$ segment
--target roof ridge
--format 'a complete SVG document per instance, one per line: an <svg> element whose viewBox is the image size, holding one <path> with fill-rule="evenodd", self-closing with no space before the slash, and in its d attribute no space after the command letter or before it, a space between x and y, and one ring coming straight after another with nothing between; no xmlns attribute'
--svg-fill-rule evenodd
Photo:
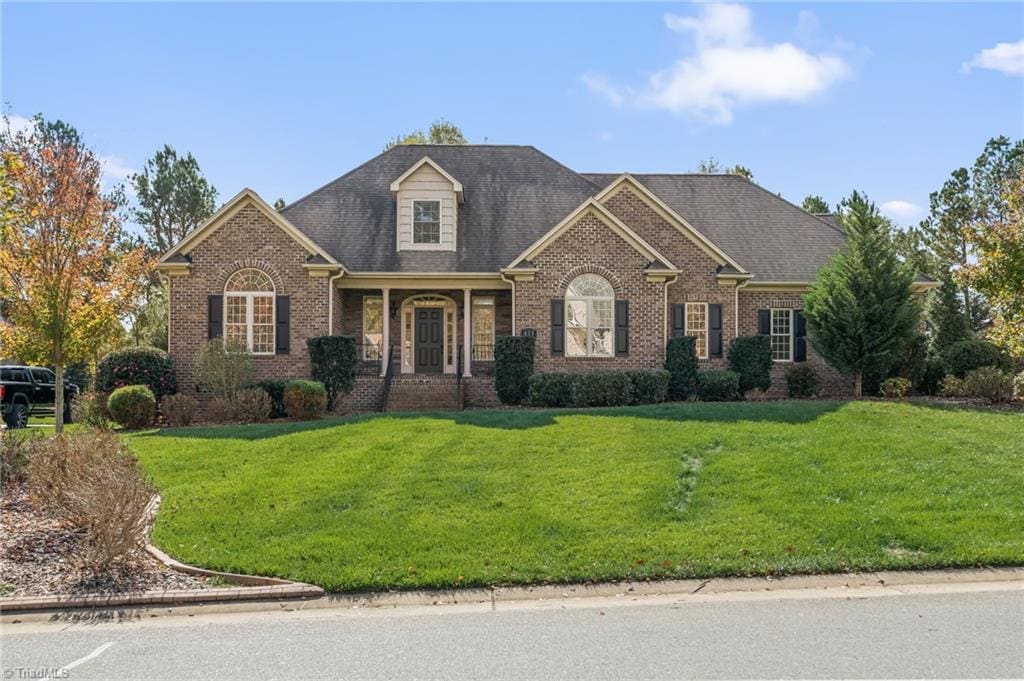
<svg viewBox="0 0 1024 681"><path fill-rule="evenodd" d="M598 190L603 189L602 187L579 172L533 145L521 145L530 148L559 167L564 169L581 179Z"/></svg>

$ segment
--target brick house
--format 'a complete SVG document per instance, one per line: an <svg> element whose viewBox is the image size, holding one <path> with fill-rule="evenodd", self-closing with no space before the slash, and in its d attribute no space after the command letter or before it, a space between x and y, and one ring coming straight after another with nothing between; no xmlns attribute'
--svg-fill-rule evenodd
<svg viewBox="0 0 1024 681"><path fill-rule="evenodd" d="M852 379L829 368L805 341L801 297L816 272L844 242L832 216L812 215L737 175L579 174L530 146L470 145L411 145L394 147L277 212L247 188L161 258L159 266L170 282L169 345L184 387L198 384L191 365L200 345L214 336L240 340L250 348L259 378L308 377L307 338L327 334L349 334L358 338L361 364L350 408L493 405L493 348L496 335L534 334L537 370L579 371L662 367L667 339L677 335L695 335L702 364L723 366L730 339L757 333L770 335L776 363L771 394L783 395L786 368L803 361L818 369L825 395L852 395Z"/></svg>

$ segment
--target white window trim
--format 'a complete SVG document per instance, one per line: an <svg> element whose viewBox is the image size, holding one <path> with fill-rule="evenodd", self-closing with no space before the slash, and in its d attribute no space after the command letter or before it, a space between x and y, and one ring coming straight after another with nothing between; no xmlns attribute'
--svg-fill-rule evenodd
<svg viewBox="0 0 1024 681"><path fill-rule="evenodd" d="M774 356L774 347L772 350L772 356L773 362L784 363L788 363L793 362L795 341L794 316L794 308L770 308L769 329L770 340L776 336L780 337L784 335L774 333L774 319L776 311L783 312L787 312L789 317L789 327L788 338L789 336L788 351L788 359L776 359Z"/></svg>
<svg viewBox="0 0 1024 681"><path fill-rule="evenodd" d="M611 297L599 296L585 296L565 295L563 304L564 352L565 357L572 358L605 359L615 358L615 298L614 293ZM612 345L611 352L607 354L594 354L592 350L593 344L593 333L594 329L590 321L594 318L593 305L594 301L607 301L611 303L610 330L612 337ZM569 354L569 340L570 334L569 317L570 301L581 301L586 303L587 325L587 337L583 354Z"/></svg>
<svg viewBox="0 0 1024 681"><path fill-rule="evenodd" d="M272 356L276 354L276 291L270 292L225 292L223 302L222 320L223 320L222 338L227 339L228 313L228 298L242 298L246 300L246 346L249 353L255 356ZM266 352L254 352L253 347L254 315L254 298L271 298L271 350Z"/></svg>
<svg viewBox="0 0 1024 681"><path fill-rule="evenodd" d="M440 199L428 198L410 198L410 245L412 249L440 249L443 245L443 201ZM429 202L438 204L438 242L415 242L415 203L418 202L424 203Z"/></svg>
<svg viewBox="0 0 1024 681"><path fill-rule="evenodd" d="M697 353L697 358L701 360L705 360L709 359L709 303L705 302L686 302L684 309L684 335L691 336L689 325L691 306L696 307L703 307L704 311L703 347L704 349L703 354Z"/></svg>

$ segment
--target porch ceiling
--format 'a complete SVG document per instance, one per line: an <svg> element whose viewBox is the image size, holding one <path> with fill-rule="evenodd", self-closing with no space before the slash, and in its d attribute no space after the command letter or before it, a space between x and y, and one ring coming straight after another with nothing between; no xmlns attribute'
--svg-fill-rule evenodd
<svg viewBox="0 0 1024 681"><path fill-rule="evenodd" d="M340 289L379 289L383 288L409 290L438 290L467 289L482 290L511 289L511 284L503 280L499 273L486 273L450 274L437 275L417 273L352 273L336 279L336 287Z"/></svg>

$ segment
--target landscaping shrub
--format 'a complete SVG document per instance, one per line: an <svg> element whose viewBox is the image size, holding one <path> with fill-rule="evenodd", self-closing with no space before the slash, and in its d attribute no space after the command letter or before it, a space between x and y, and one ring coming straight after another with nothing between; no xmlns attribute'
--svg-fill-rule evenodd
<svg viewBox="0 0 1024 681"><path fill-rule="evenodd" d="M729 368L739 375L739 389L741 394L752 389L768 390L771 385L771 373L773 362L770 335L754 335L735 338L730 344L728 355Z"/></svg>
<svg viewBox="0 0 1024 681"><path fill-rule="evenodd" d="M1014 397L1019 400L1024 400L1024 370L1016 375L1014 382Z"/></svg>
<svg viewBox="0 0 1024 681"><path fill-rule="evenodd" d="M940 396L953 398L966 396L966 388L964 380L950 374L943 378L940 384L939 394Z"/></svg>
<svg viewBox="0 0 1024 681"><path fill-rule="evenodd" d="M632 383L628 373L619 371L598 371L577 375L575 383L575 406L580 407L615 406L622 406L630 404L632 396Z"/></svg>
<svg viewBox="0 0 1024 681"><path fill-rule="evenodd" d="M293 380L286 385L284 396L284 402L286 414L291 417L306 420L314 419L323 414L327 406L327 390L321 382L306 380Z"/></svg>
<svg viewBox="0 0 1024 681"><path fill-rule="evenodd" d="M943 377L947 374L947 369L945 361L939 356L933 355L929 355L925 360L921 374L918 382L914 384L914 390L919 393L925 395L934 395L938 394Z"/></svg>
<svg viewBox="0 0 1024 681"><path fill-rule="evenodd" d="M160 413L169 427L182 427L191 425L195 418L198 406L197 401L194 397L184 394L166 396L159 406Z"/></svg>
<svg viewBox="0 0 1024 681"><path fill-rule="evenodd" d="M969 372L982 367L993 366L1007 372L1012 370L1011 360L999 346L984 340L974 339L953 344L947 351L944 358L946 362L948 372L960 378L965 378Z"/></svg>
<svg viewBox="0 0 1024 681"><path fill-rule="evenodd" d="M110 427L110 417L107 405L110 395L94 392L85 392L77 396L72 402L72 422L103 430Z"/></svg>
<svg viewBox="0 0 1024 681"><path fill-rule="evenodd" d="M332 406L337 396L351 392L354 386L358 359L356 340L353 336L323 336L307 339L307 345L309 354L312 378L323 384L327 392L328 406Z"/></svg>
<svg viewBox="0 0 1024 681"><path fill-rule="evenodd" d="M818 394L819 384L819 378L815 369L807 364L795 365L786 372L787 395L792 398L805 399L813 398Z"/></svg>
<svg viewBox="0 0 1024 681"><path fill-rule="evenodd" d="M125 443L113 433L90 430L80 430L34 441L32 445L28 469L28 481L30 492L46 511L60 518L83 533L84 540L79 543L80 556L93 570L102 570L130 557L143 545L147 518L145 514L154 491Z"/></svg>
<svg viewBox="0 0 1024 681"><path fill-rule="evenodd" d="M669 374L668 394L671 399L682 400L692 397L697 391L698 360L696 354L694 337L685 336L677 338L670 339L667 345L665 367Z"/></svg>
<svg viewBox="0 0 1024 681"><path fill-rule="evenodd" d="M258 381L255 386L263 389L269 396L272 402L271 418L280 418L285 416L284 403L284 390L288 381L271 379L267 380Z"/></svg>
<svg viewBox="0 0 1024 681"><path fill-rule="evenodd" d="M494 374L495 390L500 400L505 404L515 405L525 402L529 397L529 378L533 373L535 346L535 338L525 336L500 336L496 338L494 353L495 359Z"/></svg>
<svg viewBox="0 0 1024 681"><path fill-rule="evenodd" d="M272 399L264 389L256 387L241 389L236 395L235 404L235 419L247 423L255 423L265 421L269 419L273 409Z"/></svg>
<svg viewBox="0 0 1024 681"><path fill-rule="evenodd" d="M42 438L41 431L27 429L15 435L9 431L0 438L0 483L6 483L12 481L23 481L26 477L31 450L35 441Z"/></svg>
<svg viewBox="0 0 1024 681"><path fill-rule="evenodd" d="M529 392L529 403L535 406L550 407L567 407L575 405L575 382L576 376L572 374L552 372L550 373L535 373L528 380Z"/></svg>
<svg viewBox="0 0 1024 681"><path fill-rule="evenodd" d="M210 422L220 424L231 423L236 420L236 404L234 400L226 397L214 396L208 400L204 412L205 418Z"/></svg>
<svg viewBox="0 0 1024 681"><path fill-rule="evenodd" d="M883 397L890 398L902 398L906 397L910 390L912 385L909 379L901 377L893 377L883 380L880 387L880 393Z"/></svg>
<svg viewBox="0 0 1024 681"><path fill-rule="evenodd" d="M121 426L130 429L138 429L147 427L153 424L156 414L156 399L149 387L144 385L129 385L115 390L108 399L108 408L112 419Z"/></svg>
<svg viewBox="0 0 1024 681"><path fill-rule="evenodd" d="M162 399L165 395L177 393L177 382L173 360L165 351L151 347L132 347L108 353L98 364L96 376L96 388L97 392L110 393L121 387L131 385L147 385L157 400Z"/></svg>
<svg viewBox="0 0 1024 681"><path fill-rule="evenodd" d="M703 401L729 401L739 399L739 377L737 373L729 370L710 370L699 372L697 378L697 388L699 399Z"/></svg>
<svg viewBox="0 0 1024 681"><path fill-rule="evenodd" d="M195 369L202 389L213 396L230 400L234 398L239 390L251 383L253 370L252 365L252 357L243 343L237 342L225 342L220 337L203 343L195 359Z"/></svg>
<svg viewBox="0 0 1024 681"><path fill-rule="evenodd" d="M631 382L631 396L630 403L636 405L652 404L664 402L667 398L669 379L669 372L665 370L639 370L626 372Z"/></svg>
<svg viewBox="0 0 1024 681"><path fill-rule="evenodd" d="M969 372L964 380L964 386L965 392L968 397L983 399L991 403L998 403L1007 402L1013 399L1014 389L1014 380L1012 375L1005 373L1000 369L994 366L985 366Z"/></svg>

